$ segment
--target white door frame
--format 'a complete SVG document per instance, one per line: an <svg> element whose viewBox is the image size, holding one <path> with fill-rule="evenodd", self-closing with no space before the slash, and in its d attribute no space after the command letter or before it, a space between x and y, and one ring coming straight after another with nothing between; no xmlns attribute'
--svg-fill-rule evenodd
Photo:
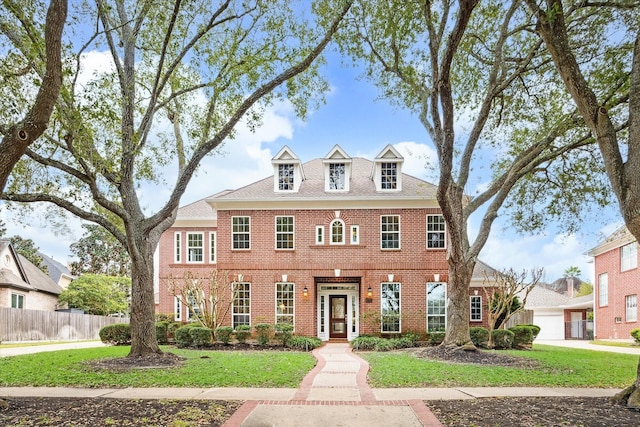
<svg viewBox="0 0 640 427"><path fill-rule="evenodd" d="M347 295L347 340L351 341L359 335L359 291L360 285L357 283L317 283L318 290L316 303L317 309L317 323L318 337L323 341L328 341L330 337L329 325L330 325L329 319L330 313L329 300L331 295Z"/></svg>

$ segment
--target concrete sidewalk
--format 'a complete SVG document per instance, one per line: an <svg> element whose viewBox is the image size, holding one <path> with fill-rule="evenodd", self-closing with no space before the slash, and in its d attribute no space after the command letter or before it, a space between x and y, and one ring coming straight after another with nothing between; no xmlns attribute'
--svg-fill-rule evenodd
<svg viewBox="0 0 640 427"><path fill-rule="evenodd" d="M586 340L535 340L534 345L539 344L572 348L597 351L614 353L640 355L640 346L636 347L619 347L603 345L593 344ZM630 340L615 340L628 343L633 342Z"/></svg>
<svg viewBox="0 0 640 427"><path fill-rule="evenodd" d="M468 387L446 388L411 388L371 389L366 381L369 364L353 353L348 343L330 343L312 352L319 362L303 380L299 389L232 388L148 388L102 389L27 387L0 388L0 396L85 397L97 397L131 399L192 399L241 400L245 402L227 422L225 426L316 426L320 427L339 426L437 426L442 425L423 402L430 400L455 400L491 397L535 396L546 397L574 396L579 397L607 397L616 394L619 389L525 388L506 388L498 387L480 388Z"/></svg>
<svg viewBox="0 0 640 427"><path fill-rule="evenodd" d="M99 341L79 341L75 342L69 342L57 344L51 343L46 343L20 346L16 347L0 348L0 357L6 357L20 355L63 350L88 348L103 347L107 345Z"/></svg>

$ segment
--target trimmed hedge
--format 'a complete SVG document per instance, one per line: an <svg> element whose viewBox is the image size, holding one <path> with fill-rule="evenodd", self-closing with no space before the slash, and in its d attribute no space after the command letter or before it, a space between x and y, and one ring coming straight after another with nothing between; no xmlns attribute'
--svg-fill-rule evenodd
<svg viewBox="0 0 640 427"><path fill-rule="evenodd" d="M235 336L239 343L245 343L247 340L251 335L251 327L250 325L246 325L242 324L244 325L239 325L236 327Z"/></svg>
<svg viewBox="0 0 640 427"><path fill-rule="evenodd" d="M266 345L270 340L273 332L273 328L271 324L258 324L254 326L257 334L257 340L259 345Z"/></svg>
<svg viewBox="0 0 640 427"><path fill-rule="evenodd" d="M131 338L130 325L126 323L119 323L117 324L108 325L100 329L99 336L102 342L107 344L116 345L131 345Z"/></svg>
<svg viewBox="0 0 640 427"><path fill-rule="evenodd" d="M293 334L293 330L294 328L292 324L288 323L277 323L275 326L275 334L277 338L285 347L291 339Z"/></svg>
<svg viewBox="0 0 640 427"><path fill-rule="evenodd" d="M288 347L298 350L303 351L307 351L312 350L322 345L322 341L317 337L297 336L293 335L288 343Z"/></svg>
<svg viewBox="0 0 640 427"><path fill-rule="evenodd" d="M514 333L514 337L512 346L515 348L530 348L533 342L534 330L531 326L525 325L516 325L507 329Z"/></svg>
<svg viewBox="0 0 640 427"><path fill-rule="evenodd" d="M194 343L189 331L193 328L199 327L199 324L193 323L189 323L177 328L174 332L174 337L177 348L184 348L192 346Z"/></svg>
<svg viewBox="0 0 640 427"><path fill-rule="evenodd" d="M541 329L539 326L533 324L529 324L524 326L528 326L532 328L533 338L532 336L532 341L534 341L537 337Z"/></svg>
<svg viewBox="0 0 640 427"><path fill-rule="evenodd" d="M233 328L229 326L223 326L215 329L215 338L220 341L226 345L230 343L231 337L233 333Z"/></svg>
<svg viewBox="0 0 640 427"><path fill-rule="evenodd" d="M489 337L489 332L487 328L481 327L469 327L471 340L476 347L486 348L488 343Z"/></svg>
<svg viewBox="0 0 640 427"><path fill-rule="evenodd" d="M202 347L211 343L213 338L213 332L211 328L203 327L193 327L189 329L189 334L192 340L193 345L197 347Z"/></svg>
<svg viewBox="0 0 640 427"><path fill-rule="evenodd" d="M428 341L430 345L440 345L444 340L446 332L430 332L428 336Z"/></svg>
<svg viewBox="0 0 640 427"><path fill-rule="evenodd" d="M167 344L168 342L168 331L169 323L171 322L165 321L158 321L160 322L156 322L155 326L156 330L156 337L159 345L160 344Z"/></svg>
<svg viewBox="0 0 640 427"><path fill-rule="evenodd" d="M630 331L630 334L634 339L636 343L640 344L640 328L638 329L634 329Z"/></svg>
<svg viewBox="0 0 640 427"><path fill-rule="evenodd" d="M492 330L492 336L494 344L494 348L499 349L511 349L514 341L514 333L511 331L502 329Z"/></svg>

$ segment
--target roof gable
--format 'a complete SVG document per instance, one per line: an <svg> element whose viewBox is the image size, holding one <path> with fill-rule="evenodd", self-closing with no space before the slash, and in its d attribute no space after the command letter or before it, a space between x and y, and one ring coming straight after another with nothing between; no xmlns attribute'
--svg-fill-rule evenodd
<svg viewBox="0 0 640 427"><path fill-rule="evenodd" d="M323 163L330 163L336 161L340 161L343 163L348 163L353 162L351 158L340 146L336 144L323 159Z"/></svg>

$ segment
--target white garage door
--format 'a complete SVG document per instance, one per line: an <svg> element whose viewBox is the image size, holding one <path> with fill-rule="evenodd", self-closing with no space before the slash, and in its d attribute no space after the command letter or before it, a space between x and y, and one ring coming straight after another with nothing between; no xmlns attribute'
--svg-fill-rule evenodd
<svg viewBox="0 0 640 427"><path fill-rule="evenodd" d="M564 318L563 313L538 313L534 312L534 321L533 323L541 328L539 335L537 337L538 340L565 340L564 331Z"/></svg>

